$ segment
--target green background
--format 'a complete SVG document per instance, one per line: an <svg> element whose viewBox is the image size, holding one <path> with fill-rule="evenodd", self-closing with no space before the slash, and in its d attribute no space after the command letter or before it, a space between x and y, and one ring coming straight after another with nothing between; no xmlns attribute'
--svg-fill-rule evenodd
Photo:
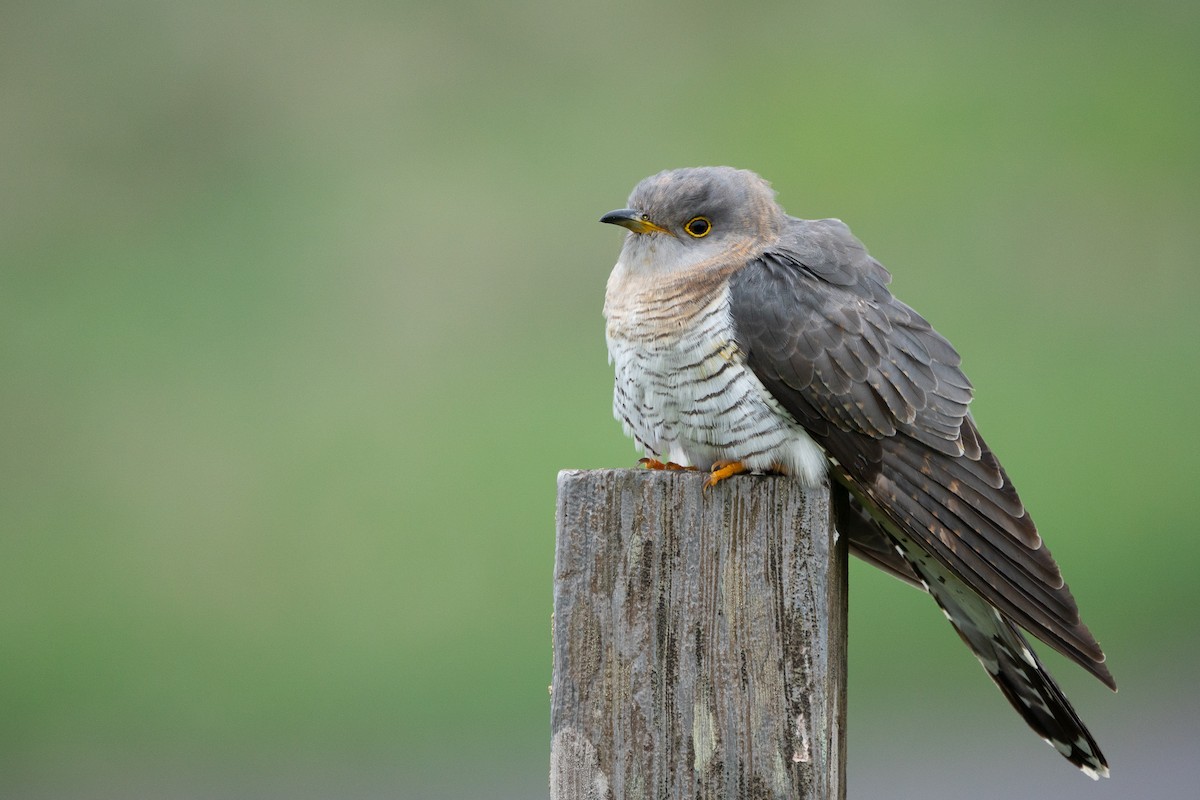
<svg viewBox="0 0 1200 800"><path fill-rule="evenodd" d="M1046 658L1110 757L1115 777L1095 786L1026 731L925 597L857 563L851 570L850 796L1128 798L1190 795L1197 749L1196 423L1200 210L1200 6L1192 2L832 3L7 2L0 13L0 797L32 798L219 797L546 797L555 472L560 468L632 465L637 455L612 418L600 305L621 232L596 224L643 176L667 167L725 163L760 171L793 215L842 217L896 276L893 288L959 346L979 395L973 412L1038 520L1122 686L1115 696L1055 655Z"/></svg>

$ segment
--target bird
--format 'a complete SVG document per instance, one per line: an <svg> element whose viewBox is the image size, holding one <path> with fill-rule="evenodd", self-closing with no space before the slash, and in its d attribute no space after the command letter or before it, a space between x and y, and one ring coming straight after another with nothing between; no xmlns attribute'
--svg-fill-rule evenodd
<svg viewBox="0 0 1200 800"><path fill-rule="evenodd" d="M955 348L923 317L890 292L891 275L839 219L800 219L785 213L769 183L754 172L728 167L668 169L639 182L622 208L603 215L600 221L628 229L607 285L604 306L607 349L614 373L613 413L652 469L705 470L705 491L740 473L782 473L810 488L829 482L839 533L848 537L850 552L930 594L1011 705L1035 732L1090 778L1108 777L1109 766L1094 738L1029 644L1022 628L1116 690L1101 647L1081 620L1076 601L1007 474L982 437L969 409L974 393Z"/></svg>

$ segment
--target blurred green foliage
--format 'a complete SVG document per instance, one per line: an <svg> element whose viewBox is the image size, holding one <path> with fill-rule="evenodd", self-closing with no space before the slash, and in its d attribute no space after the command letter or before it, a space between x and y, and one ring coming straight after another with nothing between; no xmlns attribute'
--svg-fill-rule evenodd
<svg viewBox="0 0 1200 800"><path fill-rule="evenodd" d="M7 3L0 14L0 479L0 794L7 796L397 796L490 796L544 792L555 471L632 464L637 455L612 419L599 304L620 236L596 223L642 176L666 167L728 162L768 177L793 215L842 217L896 275L894 289L956 343L979 392L974 413L1039 521L1123 687L1143 685L1125 706L1054 661L1102 742L1154 687L1181 685L1199 643L1183 619L1196 605L1194 516L1200 227L1200 6L1184 3L693 3L689 4L126 2ZM908 730L888 718L960 690L945 726L968 732L977 700L989 724L1007 714L926 598L859 567L852 574L852 728ZM996 723L995 741L1028 737L1018 724ZM1036 741L1021 755L1053 762Z"/></svg>

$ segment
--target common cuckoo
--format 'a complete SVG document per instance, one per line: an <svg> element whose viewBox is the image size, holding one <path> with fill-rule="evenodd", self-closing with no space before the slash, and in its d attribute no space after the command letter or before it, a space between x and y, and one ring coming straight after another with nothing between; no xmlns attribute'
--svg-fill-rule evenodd
<svg viewBox="0 0 1200 800"><path fill-rule="evenodd" d="M1080 618L1076 602L1002 466L982 438L968 409L974 392L955 350L923 317L889 293L890 274L837 219L803 220L785 214L768 183L752 172L718 167L664 171L637 184L626 207L601 218L629 230L608 282L604 309L609 357L615 367L614 414L647 457L641 461L651 467L709 470L706 488L740 472L779 472L812 487L831 475L838 526L857 555L930 593L1009 702L1034 730L1093 779L1108 774L1107 763L1090 733L1026 641L1021 627L1116 689L1100 647Z"/></svg>

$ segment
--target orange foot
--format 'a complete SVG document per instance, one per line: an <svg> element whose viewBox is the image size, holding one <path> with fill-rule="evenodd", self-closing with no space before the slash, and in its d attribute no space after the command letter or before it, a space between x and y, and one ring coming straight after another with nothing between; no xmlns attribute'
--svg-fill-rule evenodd
<svg viewBox="0 0 1200 800"><path fill-rule="evenodd" d="M714 486L721 481L738 474L745 473L751 469L741 462L734 460L719 460L713 463L710 475L702 487L706 490Z"/></svg>
<svg viewBox="0 0 1200 800"><path fill-rule="evenodd" d="M648 469L655 470L680 471L695 471L697 467L691 466L684 466L671 461L665 463L653 458L641 458L638 463Z"/></svg>

